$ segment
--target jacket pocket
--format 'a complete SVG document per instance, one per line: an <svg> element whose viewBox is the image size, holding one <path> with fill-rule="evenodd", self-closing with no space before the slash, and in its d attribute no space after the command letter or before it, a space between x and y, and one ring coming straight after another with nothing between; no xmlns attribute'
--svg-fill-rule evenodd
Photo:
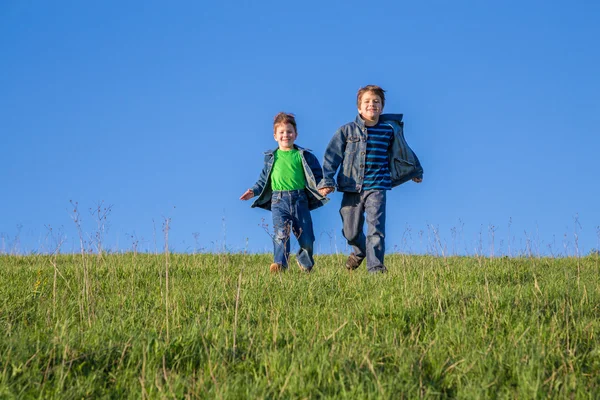
<svg viewBox="0 0 600 400"><path fill-rule="evenodd" d="M346 140L345 153L346 154L352 154L357 152L360 145L360 137L358 136L348 136Z"/></svg>

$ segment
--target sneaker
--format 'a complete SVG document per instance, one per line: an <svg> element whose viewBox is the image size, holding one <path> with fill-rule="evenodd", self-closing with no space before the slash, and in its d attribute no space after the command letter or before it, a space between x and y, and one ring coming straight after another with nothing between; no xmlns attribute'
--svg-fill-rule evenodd
<svg viewBox="0 0 600 400"><path fill-rule="evenodd" d="M349 270L353 270L357 269L360 265L362 263L363 259L358 258L353 252L348 258L346 262L346 268Z"/></svg>
<svg viewBox="0 0 600 400"><path fill-rule="evenodd" d="M307 268L301 265L299 261L296 258L296 262L298 266L303 272L310 273L312 269L313 268Z"/></svg>
<svg viewBox="0 0 600 400"><path fill-rule="evenodd" d="M271 273L275 273L283 271L283 268L281 264L276 263L272 263L270 266L270 271Z"/></svg>

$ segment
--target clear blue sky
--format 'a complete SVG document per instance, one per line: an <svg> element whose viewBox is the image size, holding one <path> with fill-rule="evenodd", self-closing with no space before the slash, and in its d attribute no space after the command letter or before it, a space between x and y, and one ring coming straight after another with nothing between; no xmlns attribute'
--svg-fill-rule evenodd
<svg viewBox="0 0 600 400"><path fill-rule="evenodd" d="M69 200L79 202L85 241L97 228L88 210L100 204L113 205L103 243L110 250L128 250L136 240L140 251L163 247L163 218L171 218L170 244L174 251L271 251L270 239L261 223L271 224L271 214L237 198L256 181L262 165L262 151L277 146L272 135L272 117L281 110L297 114L300 145L313 149L319 159L336 128L356 117L356 89L367 84L378 84L387 90L386 112L405 113L405 136L426 169L423 184L408 183L393 190L388 197L388 251L440 252L440 243L447 253L490 253L494 229L494 252L574 253L591 251L600 241L599 175L600 121L600 3L589 1L418 1L235 1L55 2L6 0L0 2L0 251L49 251L59 237L64 238L63 251L78 251L79 240ZM336 193L329 204L313 213L318 252L345 251L338 211L341 194Z"/></svg>

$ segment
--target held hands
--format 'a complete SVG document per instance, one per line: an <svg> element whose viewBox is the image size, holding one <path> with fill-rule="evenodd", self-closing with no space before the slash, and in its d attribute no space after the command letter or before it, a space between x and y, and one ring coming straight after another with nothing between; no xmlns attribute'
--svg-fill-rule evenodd
<svg viewBox="0 0 600 400"><path fill-rule="evenodd" d="M335 187L323 187L325 188L318 189L318 191L322 196L326 196L331 193L335 191ZM252 190L248 189L243 194L240 198L240 200L248 200L255 196ZM422 178L413 178L412 180L416 183L420 183L422 182Z"/></svg>
<svg viewBox="0 0 600 400"><path fill-rule="evenodd" d="M332 187L323 187L325 188L318 189L318 191L322 196L326 196L331 193L335 191L336 190Z"/></svg>
<svg viewBox="0 0 600 400"><path fill-rule="evenodd" d="M240 198L240 200L248 200L255 196L252 190L248 189Z"/></svg>

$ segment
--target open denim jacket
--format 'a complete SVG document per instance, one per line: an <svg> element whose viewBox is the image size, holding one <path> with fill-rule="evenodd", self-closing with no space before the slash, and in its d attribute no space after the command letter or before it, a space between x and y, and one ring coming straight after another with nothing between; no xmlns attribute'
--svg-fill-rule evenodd
<svg viewBox="0 0 600 400"><path fill-rule="evenodd" d="M322 169L317 158L308 150L294 144L294 148L300 152L306 183L306 190L309 210L313 210L322 206L330 200L320 195L317 189L317 185L321 180L323 176ZM265 151L264 166L258 180L251 189L257 198L253 203L251 207L259 207L267 210L271 210L271 200L272 190L270 176L275 159L274 154L277 149Z"/></svg>
<svg viewBox="0 0 600 400"><path fill-rule="evenodd" d="M336 131L325 152L323 164L323 179L317 188L336 187L334 177L338 169L340 170L337 176L337 189L342 192L360 192L363 188L367 139L367 128L359 114L355 121L342 126ZM403 130L402 114L382 114L379 118L380 123L391 126L394 131L391 147L388 153L392 187L397 186L414 178L423 178L423 169L416 155L409 147L404 137Z"/></svg>

